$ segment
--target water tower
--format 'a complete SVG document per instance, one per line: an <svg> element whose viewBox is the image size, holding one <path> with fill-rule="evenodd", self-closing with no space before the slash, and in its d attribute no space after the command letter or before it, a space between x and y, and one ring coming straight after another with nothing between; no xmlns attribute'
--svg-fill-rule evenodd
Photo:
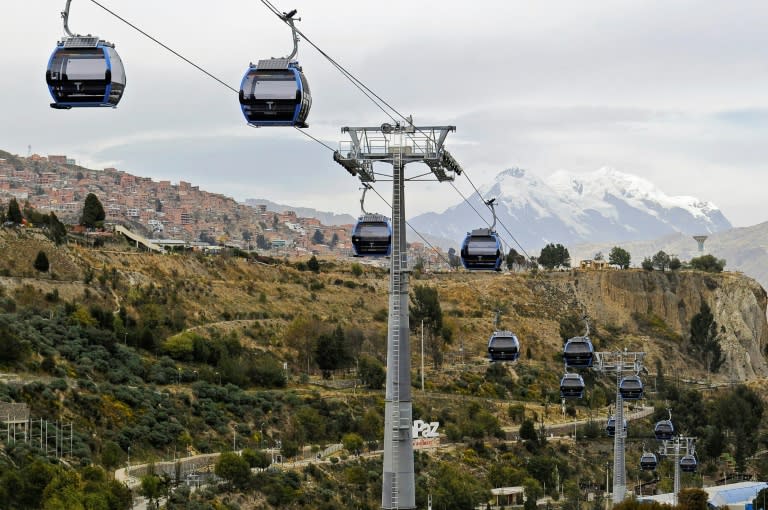
<svg viewBox="0 0 768 510"><path fill-rule="evenodd" d="M698 252L703 255L704 249L704 244L708 237L709 236L703 235L697 235L692 237L696 240L698 244Z"/></svg>

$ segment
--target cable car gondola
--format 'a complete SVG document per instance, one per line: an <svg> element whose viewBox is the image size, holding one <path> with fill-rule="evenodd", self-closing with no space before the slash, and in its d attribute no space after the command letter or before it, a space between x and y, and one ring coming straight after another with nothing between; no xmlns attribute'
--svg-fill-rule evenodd
<svg viewBox="0 0 768 510"><path fill-rule="evenodd" d="M674 436L674 427L671 420L661 420L655 424L654 429L654 435L657 440L671 440Z"/></svg>
<svg viewBox="0 0 768 510"><path fill-rule="evenodd" d="M684 472L695 472L697 468L697 461L694 455L689 454L684 456L679 460L680 469Z"/></svg>
<svg viewBox="0 0 768 510"><path fill-rule="evenodd" d="M66 36L58 42L49 59L46 74L46 82L54 102L49 105L56 109L69 109L79 107L116 107L124 92L126 81L124 66L113 44L94 36L73 35L68 28L68 17L71 0L67 0L66 7L62 14Z"/></svg>
<svg viewBox="0 0 768 510"><path fill-rule="evenodd" d="M643 385L640 377L636 375L628 376L621 379L619 386L619 391L623 400L637 400L642 398L643 394Z"/></svg>
<svg viewBox="0 0 768 510"><path fill-rule="evenodd" d="M485 203L491 210L493 215L493 223L490 228L482 228L473 230L466 235L462 243L460 254L462 264L465 269L472 270L492 270L499 271L503 260L503 254L501 240L499 236L494 230L496 222L496 217L494 204L496 198L487 200Z"/></svg>
<svg viewBox="0 0 768 510"><path fill-rule="evenodd" d="M607 421L606 426L606 432L609 437L614 437L616 432L616 419L614 415L611 415ZM627 422L625 418L623 421L623 432L626 433L627 427Z"/></svg>
<svg viewBox="0 0 768 510"><path fill-rule="evenodd" d="M658 463L656 455L654 453L646 452L642 454L640 461L640 466L642 470L655 470Z"/></svg>
<svg viewBox="0 0 768 510"><path fill-rule="evenodd" d="M488 347L488 351L491 361L515 361L519 358L520 350L520 344L518 339L515 334L509 331L494 331L489 340Z"/></svg>
<svg viewBox="0 0 768 510"><path fill-rule="evenodd" d="M288 57L259 60L256 65L250 64L242 79L239 94L239 100L243 114L249 125L256 127L285 126L303 128L309 127L306 122L312 103L310 90L306 78L298 61L294 60L298 50L298 35L294 26L295 10L283 15L282 19L291 27L293 34L293 51Z"/></svg>
<svg viewBox="0 0 768 510"><path fill-rule="evenodd" d="M502 263L502 255L501 242L498 234L490 229L475 229L466 235L462 245L460 254L463 267L469 270L490 270L499 271Z"/></svg>
<svg viewBox="0 0 768 510"><path fill-rule="evenodd" d="M352 244L355 256L361 257L366 256L389 256L391 252L392 229L388 217L378 214L365 214L360 216L352 231Z"/></svg>
<svg viewBox="0 0 768 510"><path fill-rule="evenodd" d="M562 378L560 384L560 390L561 398L582 398L585 386L584 381L581 375L574 373L566 373Z"/></svg>
<svg viewBox="0 0 768 510"><path fill-rule="evenodd" d="M586 336L572 337L567 341L564 347L563 356L567 367L580 368L587 368L592 366L594 349L590 339Z"/></svg>

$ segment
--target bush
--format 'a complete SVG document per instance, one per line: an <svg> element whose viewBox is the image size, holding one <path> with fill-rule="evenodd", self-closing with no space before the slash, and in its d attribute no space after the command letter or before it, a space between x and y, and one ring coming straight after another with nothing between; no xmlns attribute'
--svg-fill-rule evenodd
<svg viewBox="0 0 768 510"><path fill-rule="evenodd" d="M707 254L691 259L690 264L691 268L698 270L717 273L722 272L726 264L725 259L718 259L711 255Z"/></svg>
<svg viewBox="0 0 768 510"><path fill-rule="evenodd" d="M227 481L237 488L244 488L249 484L251 477L250 467L248 462L242 457L233 452L223 452L220 456L215 465L215 474Z"/></svg>
<svg viewBox="0 0 768 510"><path fill-rule="evenodd" d="M33 265L34 269L40 272L48 272L50 266L47 256L44 251L39 251L34 261Z"/></svg>

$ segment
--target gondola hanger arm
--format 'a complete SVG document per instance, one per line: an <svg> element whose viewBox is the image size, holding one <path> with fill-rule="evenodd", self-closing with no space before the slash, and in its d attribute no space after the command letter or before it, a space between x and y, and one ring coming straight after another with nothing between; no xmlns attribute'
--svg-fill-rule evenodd
<svg viewBox="0 0 768 510"><path fill-rule="evenodd" d="M69 9L70 9L71 0L67 0L64 11L61 12L61 16L63 21L63 27L65 32L67 36L72 37L73 35L68 26Z"/></svg>
<svg viewBox="0 0 768 510"><path fill-rule="evenodd" d="M293 51L285 58L290 61L297 55L298 49L299 36L295 27L294 22L297 21L301 21L301 18L293 18L297 12L296 8L287 13L283 13L281 17L284 22L288 24L291 28L292 32L293 44Z"/></svg>

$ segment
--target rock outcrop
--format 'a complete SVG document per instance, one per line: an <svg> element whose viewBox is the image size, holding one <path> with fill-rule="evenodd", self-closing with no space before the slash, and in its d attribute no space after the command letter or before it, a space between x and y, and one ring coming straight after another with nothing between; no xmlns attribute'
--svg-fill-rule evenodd
<svg viewBox="0 0 768 510"><path fill-rule="evenodd" d="M701 304L706 303L711 309L718 328L718 337L725 361L719 372L732 379L745 380L768 376L768 366L764 354L768 339L768 324L766 317L767 293L755 280L738 273L711 274L695 271L682 271L668 272L632 270L621 271L607 270L603 271L573 271L569 280L577 299L596 321L632 329L636 324L636 314L660 318L664 324L680 336L682 341L681 348L686 348L689 340L691 319L701 310Z"/></svg>

